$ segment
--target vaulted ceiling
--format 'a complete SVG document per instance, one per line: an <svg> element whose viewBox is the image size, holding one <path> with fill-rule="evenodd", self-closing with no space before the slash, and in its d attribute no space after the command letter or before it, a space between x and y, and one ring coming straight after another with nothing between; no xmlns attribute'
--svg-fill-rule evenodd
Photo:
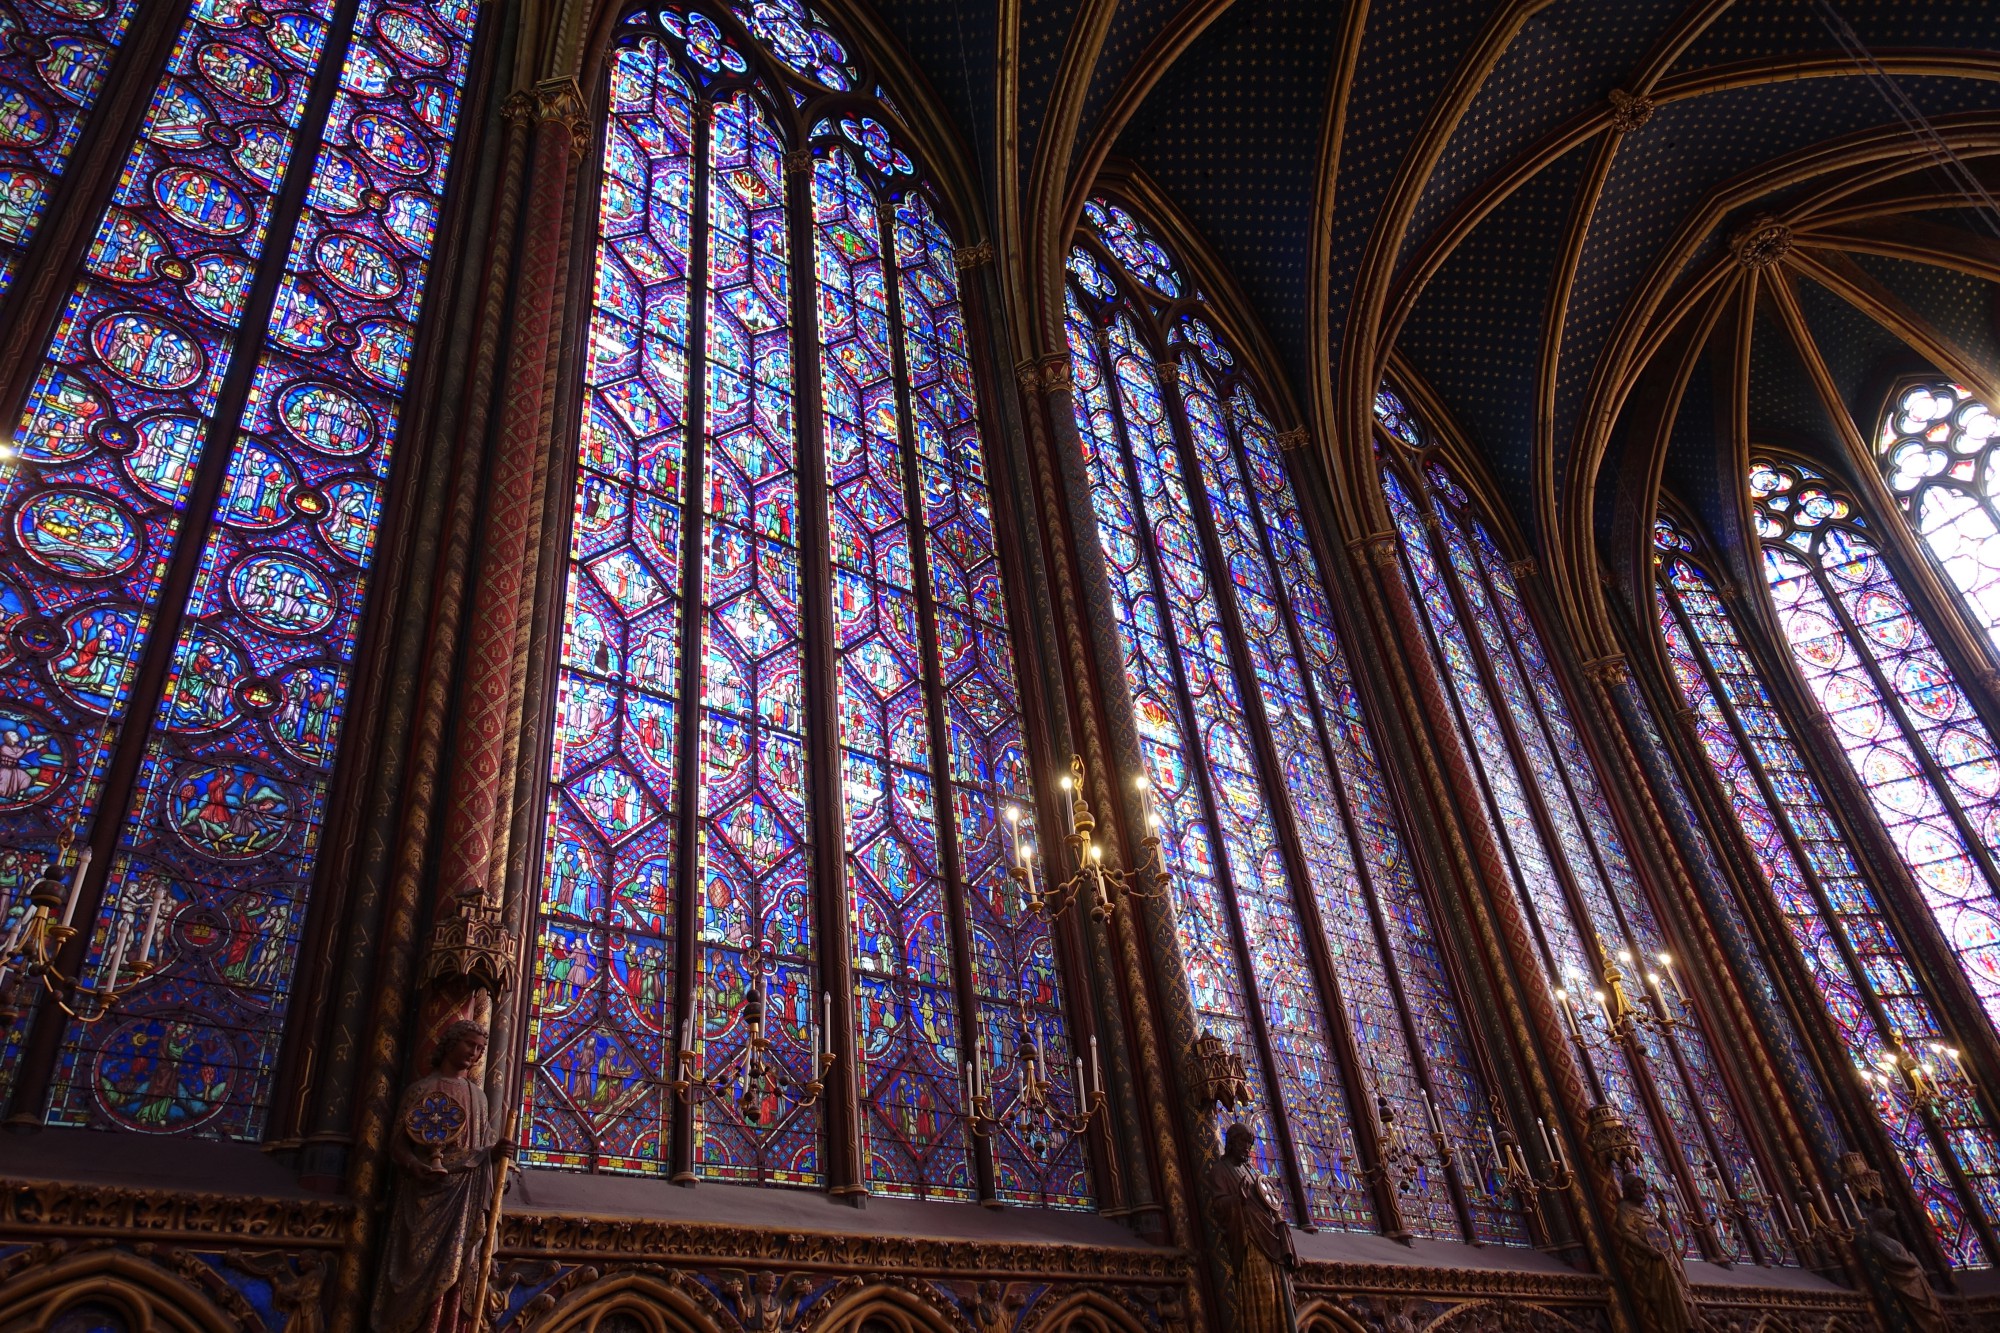
<svg viewBox="0 0 2000 1333"><path fill-rule="evenodd" d="M1726 517L1744 434L1837 455L1854 428L1867 435L1889 377L1921 366L2000 382L1990 285L2000 277L2000 211L1964 207L1968 187L1999 189L2000 7L1988 0L1137 0L871 0L956 122L984 174L991 234L1028 309L1046 303L1064 232L1100 167L1141 175L1218 256L1272 341L1296 401L1341 475L1340 441L1365 436L1367 392L1394 357L1479 451L1513 519L1588 600L1596 547L1617 518L1647 509L1660 479L1716 519ZM1019 356L1054 349L1045 325L1014 329ZM1366 475L1365 455L1346 445L1349 479ZM1348 521L1377 528L1363 499ZM1745 231L1770 233L1741 260Z"/></svg>

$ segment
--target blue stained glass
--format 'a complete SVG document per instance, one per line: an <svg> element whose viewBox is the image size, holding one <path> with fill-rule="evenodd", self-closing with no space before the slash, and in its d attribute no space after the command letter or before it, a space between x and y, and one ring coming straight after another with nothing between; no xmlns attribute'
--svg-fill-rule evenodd
<svg viewBox="0 0 2000 1333"><path fill-rule="evenodd" d="M1312 786L1293 780L1316 767L1304 757L1287 775L1296 816L1304 836L1327 847L1334 875L1314 874L1324 922L1350 939L1335 955L1344 997L1368 996L1373 1002L1365 1012L1350 997L1359 1048L1371 1051L1399 1048L1393 997L1385 993L1388 969L1393 968L1410 1011L1438 1111L1454 1143L1476 1145L1483 1136L1490 1094L1480 1078L1434 924L1394 816L1391 800L1333 619L1330 603L1274 430L1248 387L1238 385L1230 404L1247 464L1249 485L1272 552L1276 578L1269 579L1291 614L1304 655L1298 665L1315 687L1323 731L1332 749L1334 786ZM1489 1175L1493 1163L1472 1148L1461 1160L1479 1173L1466 1189L1480 1238L1517 1244L1529 1241L1521 1214ZM1354 925L1367 909L1367 894L1386 921L1388 959L1378 965L1372 942L1356 937ZM1359 845L1346 853L1346 837L1323 827L1335 804L1329 790L1344 795ZM1398 1119L1420 1126L1427 1115L1404 1075ZM1216 507L1218 535L1237 531L1234 504ZM1297 715L1292 706L1270 708L1276 729ZM1441 1200L1431 1196L1432 1225L1443 1233ZM1353 855L1367 868L1363 881L1346 860ZM1233 489L1210 485L1211 495L1234 496Z"/></svg>
<svg viewBox="0 0 2000 1333"><path fill-rule="evenodd" d="M924 547L938 621L937 669L944 692L952 816L973 943L973 979L981 1038L988 1054L1018 1053L1024 1016L1040 1045L1055 1107L1074 1113L1084 1096L1073 1078L1078 1051L1065 1016L1051 930L1030 912L1006 870L1015 829L1007 811L1021 810L1020 836L1035 838L1034 805L1020 695L1009 634L985 459L953 245L927 196L906 192L896 204L894 232L917 479L923 507ZM993 1139L997 1197L1007 1202L1084 1209L1093 1203L1082 1141L1006 1115L1019 1103L1022 1075L1017 1061L988 1063L992 1093L1005 1122Z"/></svg>
<svg viewBox="0 0 2000 1333"><path fill-rule="evenodd" d="M163 727L150 738L109 873L93 949L158 896L163 905L159 967L122 1006L119 1024L73 1025L63 1044L49 1115L52 1123L188 1128L247 1138L259 1133L313 871L373 547L374 497L389 474L401 407L397 391L424 288L422 264L395 268L395 287L329 281L328 249L377 252L385 239L386 178L329 242L330 216L308 202L283 263L287 283L306 285L318 278L336 320L331 345L311 356L270 348L259 354L156 715L201 718L199 730ZM272 41L276 14L177 49L170 72L188 50L218 115L232 102L295 122L310 82L279 69L302 54ZM212 156L201 165L160 167L149 182L162 233L262 234L269 211L269 190L249 172L228 180ZM367 117L411 125L409 93L362 101L343 87L328 109L319 164L353 146ZM398 184L442 198L455 123L409 129L423 143L429 174ZM470 69L471 37L453 32L423 62L441 78L462 87ZM349 435L334 448L318 449L328 419L297 410L301 387L319 394L324 411L346 413ZM354 20L359 34L395 16L427 22L379 0L363 0ZM293 21L284 33L307 43L325 28ZM170 1085L177 1109L161 1124L156 1100ZM358 34L349 47L349 66L369 57ZM406 59L397 63L405 87L417 69ZM228 342L218 336L211 363L228 356ZM383 373L383 356L401 358L393 375ZM257 252L239 237L239 253L254 262Z"/></svg>
<svg viewBox="0 0 2000 1333"><path fill-rule="evenodd" d="M684 619L679 595L687 413L693 94L664 42L649 38L615 49L611 61L594 302L578 464L539 912L538 965L528 1033L523 1137L528 1161L544 1166L628 1173L662 1172L672 1107L672 1007L676 984L677 817ZM622 215L607 207L614 198L638 201Z"/></svg>
<svg viewBox="0 0 2000 1333"><path fill-rule="evenodd" d="M44 863L73 832L94 823L103 773L126 713L131 675L146 643L204 439L215 431L216 394L235 354L236 329L251 271L263 255L270 213L314 71L322 59L331 0L273 0L261 25L204 5L185 19L49 344L44 350L13 439L32 469L6 465L0 506L12 513L43 490L67 490L135 525L145 556L108 575L83 575L46 543L28 546L17 529L0 544L0 581L19 592L0 651L0 698L49 734L64 756L64 775L34 803L0 811L0 849ZM215 1133L253 1135L263 1084L256 1054L231 1050L226 1078L204 1079L204 1087L233 1089L228 1097L197 1097L201 1111L173 1119L173 1128L206 1125ZM272 105L250 106L214 90L201 72L202 60L217 68L232 50L246 67L284 63L301 71ZM220 1045L175 1033L173 1042L220 1060ZM289 57L272 43L280 30L299 39ZM74 666L46 674L37 668L52 653ZM0 1055L0 1082L11 1077L11 1054ZM206 227L227 217L227 235ZM231 938L221 923L213 939Z"/></svg>
<svg viewBox="0 0 2000 1333"><path fill-rule="evenodd" d="M1182 295L1182 283L1171 258L1142 224L1121 206L1099 197L1085 203L1084 217L1101 241L1128 270L1159 294L1170 297Z"/></svg>
<svg viewBox="0 0 2000 1333"><path fill-rule="evenodd" d="M70 159L138 5L138 0L61 0L49 4L31 3L0 11L0 295L8 288Z"/></svg>
<svg viewBox="0 0 2000 1333"><path fill-rule="evenodd" d="M1991 1262L1901 1082L1878 1078L1884 1057L1896 1047L1927 1052L1940 1043L1943 1032L1834 817L1739 636L1732 617L1703 568L1672 553L1694 548L1664 519L1655 543L1671 556L1660 563L1656 611L1676 680L1693 713L1696 734L1764 875L1817 995L1869 1091L1943 1249L1956 1267L1979 1267ZM1938 1109L1962 1172L1974 1180L1982 1204L1996 1194L1990 1179L2000 1156L2000 1140L1975 1101L1954 1099ZM1890 1024L1885 1031L1866 995Z"/></svg>

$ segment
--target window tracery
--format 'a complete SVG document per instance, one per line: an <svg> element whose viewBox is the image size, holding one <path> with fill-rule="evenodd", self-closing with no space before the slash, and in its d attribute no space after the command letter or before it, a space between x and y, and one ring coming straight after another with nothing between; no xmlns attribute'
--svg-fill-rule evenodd
<svg viewBox="0 0 2000 1333"><path fill-rule="evenodd" d="M1756 1154L1710 1043L1674 974L1674 952L1632 865L1600 779L1516 582L1516 574L1470 497L1440 462L1420 456L1422 485L1414 483L1398 458L1385 457L1382 476L1414 603L1422 612L1430 643L1532 934L1544 980L1572 1037L1588 1088L1635 1129L1653 1196L1666 1202L1667 1225L1690 1255L1795 1262L1772 1215L1744 1204L1745 1194L1763 1195ZM1432 444L1426 425L1386 386L1376 395L1376 415L1388 435L1382 449Z"/></svg>
<svg viewBox="0 0 2000 1333"><path fill-rule="evenodd" d="M1440 954L1439 939L1398 827L1278 438L1256 389L1212 324L1213 315L1148 229L1121 204L1093 198L1070 262L1067 319L1076 412L1152 803L1157 814L1197 1021L1245 1058L1254 1092L1241 1118L1257 1132L1260 1168L1289 1183L1296 1222L1357 1230L1377 1224L1357 1122L1377 1139L1422 1145L1413 1160L1387 1163L1405 1225L1415 1233L1525 1244L1524 1222L1486 1171L1486 1085ZM1448 1169L1428 1144L1434 1132L1458 1148Z"/></svg>
<svg viewBox="0 0 2000 1333"><path fill-rule="evenodd" d="M1910 1059L1952 1062L1953 1044L1795 738L1771 694L1688 530L1664 513L1655 524L1655 610L1676 684L1691 710L1696 737L1745 836L1797 951L1799 962L1864 1084L1947 1257L1957 1267L1984 1267L1992 1263L1967 1208L1979 1208L1990 1225L1999 1196L2000 1139L1971 1089L1955 1089L1943 1102L1921 1104L1902 1075L1887 1073Z"/></svg>
<svg viewBox="0 0 2000 1333"><path fill-rule="evenodd" d="M33 379L5 466L0 601L8 632L0 657L0 864L15 918L34 870L53 858L78 877L76 835L106 844L81 897L99 902L85 972L103 972L158 912L156 969L121 1007L117 1022L67 1024L49 1097L49 1122L258 1137L316 858L375 541L480 12L475 0L366 0L342 16L326 0L275 0L261 7L200 3L187 13ZM19 1024L0 1062L0 1079L19 1068Z"/></svg>
<svg viewBox="0 0 2000 1333"><path fill-rule="evenodd" d="M750 992L766 991L771 1057L804 1084L836 1041L857 1060L864 1184L876 1193L950 1199L992 1198L1063 1207L1091 1207L1082 1141L1027 1113L1021 1094L1028 1059L1054 1080L1058 1108L1075 1109L1073 1042L1051 935L1009 878L1011 812L1031 837L1038 821L966 324L948 227L885 102L830 94L869 86L860 60L818 15L789 0L752 5L635 7L613 39L590 345L547 826L536 990L528 1040L527 1160L543 1166L810 1186L827 1182L821 1110L770 1085L678 1104L670 1085L680 1067L720 1070L744 1050ZM846 883L846 920L819 920L813 879L834 872ZM998 1122L984 1139L968 1131L970 1083L993 1095ZM691 1117L692 1162L672 1161L670 1126ZM831 557L822 599L813 596L815 551ZM832 680L815 683L814 645L825 645ZM837 791L814 792L818 772L833 773Z"/></svg>
<svg viewBox="0 0 2000 1333"><path fill-rule="evenodd" d="M1772 605L1801 677L1831 724L1836 740L1989 1019L2000 1022L2000 782L2000 763L1990 731L1919 618L1852 499L1811 467L1794 461L1760 456L1749 467L1748 485Z"/></svg>
<svg viewBox="0 0 2000 1333"><path fill-rule="evenodd" d="M1887 483L1914 531L1946 574L1968 618L2000 650L2000 496L2000 420L1964 387L1941 380L1910 385L1896 394L1886 410L1876 441L1877 458Z"/></svg>

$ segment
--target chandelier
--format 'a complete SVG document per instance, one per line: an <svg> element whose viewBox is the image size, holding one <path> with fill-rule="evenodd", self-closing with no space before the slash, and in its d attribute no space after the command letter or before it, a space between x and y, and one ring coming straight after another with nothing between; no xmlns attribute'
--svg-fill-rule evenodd
<svg viewBox="0 0 2000 1333"><path fill-rule="evenodd" d="M62 864L70 844L66 837L39 877L31 883L23 909L0 945L0 1028L12 1027L31 1008L37 984L71 1018L91 1024L108 1017L123 999L156 970L155 954L160 920L167 896L166 881L152 878L144 895L128 905L122 883L113 902L113 924L109 927L105 946L94 961L87 955L74 976L63 971L57 960L78 931L75 921L83 883L92 859L92 848L81 848L73 871L65 882Z"/></svg>

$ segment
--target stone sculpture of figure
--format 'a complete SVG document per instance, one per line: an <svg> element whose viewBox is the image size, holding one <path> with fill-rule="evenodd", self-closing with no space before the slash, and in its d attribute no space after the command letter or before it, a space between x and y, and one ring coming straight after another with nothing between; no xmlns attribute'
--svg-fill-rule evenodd
<svg viewBox="0 0 2000 1333"><path fill-rule="evenodd" d="M1869 1209L1864 1227L1858 1239L1859 1248L1875 1260L1898 1297L1903 1313L1912 1325L1926 1333L1944 1333L1951 1328L1951 1320L1919 1262L1894 1234L1894 1214L1886 1208L1877 1206Z"/></svg>
<svg viewBox="0 0 2000 1333"><path fill-rule="evenodd" d="M1647 1333L1691 1333L1695 1326L1688 1284L1680 1252L1669 1230L1646 1204L1649 1189L1644 1179L1636 1174L1624 1175L1613 1230L1621 1266L1630 1285L1630 1295Z"/></svg>
<svg viewBox="0 0 2000 1333"><path fill-rule="evenodd" d="M1209 1171L1210 1192L1223 1235L1226 1256L1236 1276L1237 1317L1233 1327L1239 1333L1289 1333L1296 1328L1290 1276L1299 1265L1287 1221L1268 1181L1257 1171L1250 1157L1255 1140L1251 1129L1236 1123L1226 1130L1224 1155Z"/></svg>
<svg viewBox="0 0 2000 1333"><path fill-rule="evenodd" d="M496 1182L493 1173L512 1150L490 1126L486 1090L469 1075L486 1054L487 1030L467 1019L448 1026L437 1044L431 1073L415 1081L405 1093L392 1128L391 1156L402 1176L393 1209L382 1276L376 1292L372 1324L378 1333L456 1333L484 1326L480 1313L471 1309Z"/></svg>

